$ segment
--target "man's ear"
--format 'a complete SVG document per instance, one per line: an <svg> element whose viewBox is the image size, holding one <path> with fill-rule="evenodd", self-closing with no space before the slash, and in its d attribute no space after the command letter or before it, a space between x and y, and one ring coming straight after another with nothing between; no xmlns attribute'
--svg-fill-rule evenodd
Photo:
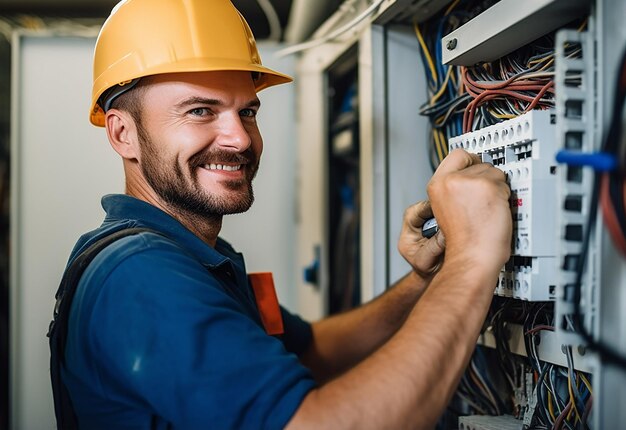
<svg viewBox="0 0 626 430"><path fill-rule="evenodd" d="M116 109L111 109L106 113L105 120L105 126L108 138L110 143L113 148L122 158L130 160L136 160L139 156L139 143L137 131L137 127L133 118L129 113Z"/></svg>

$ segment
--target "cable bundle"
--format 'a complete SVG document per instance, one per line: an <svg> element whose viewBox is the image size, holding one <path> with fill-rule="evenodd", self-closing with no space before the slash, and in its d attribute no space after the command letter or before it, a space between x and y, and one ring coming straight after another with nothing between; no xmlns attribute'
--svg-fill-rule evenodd
<svg viewBox="0 0 626 430"><path fill-rule="evenodd" d="M463 132L466 133L495 123L502 120L513 118L534 109L546 109L554 106L554 61L552 52L547 55L532 57L522 66L514 56L505 57L492 64L486 64L468 68L462 67L461 71L464 87L473 99L466 107L463 116ZM476 114L480 107L480 116L476 119Z"/></svg>
<svg viewBox="0 0 626 430"><path fill-rule="evenodd" d="M448 139L462 134L462 115L466 106L472 98L463 90L462 79L459 68L455 66L443 65L441 57L441 40L443 36L459 27L468 16L468 12L456 8L462 1L456 0L440 15L421 25L414 23L414 28L420 47L420 51L427 76L429 99L419 110L420 115L428 116L432 127L432 143L430 147L430 159L433 171L448 153ZM477 3L471 1L463 3Z"/></svg>
<svg viewBox="0 0 626 430"><path fill-rule="evenodd" d="M540 41L518 50L492 63L485 63L470 67L462 67L461 75L465 90L472 98L471 102L466 106L463 117L463 132L465 133L491 125L503 120L516 117L533 109L545 109L554 107L555 103L554 75L555 71L554 57L555 57L554 41L552 36L547 36ZM566 47L566 55L570 58L580 57L582 46L573 44ZM568 76L566 80L568 85L576 86L580 85L580 76ZM577 29L580 31L586 26L586 21Z"/></svg>
<svg viewBox="0 0 626 430"><path fill-rule="evenodd" d="M539 342L539 336L542 331L554 331L552 315L546 314L544 308L547 304L538 304L528 313L524 323L524 338L526 350L535 379L537 402L534 419L536 425L532 428L571 429L588 429L587 421L592 407L592 387L589 379L584 373L574 369L574 362L571 345L564 348L567 362L567 369L563 368L541 361L538 354L537 346ZM572 325L572 320L567 322Z"/></svg>
<svg viewBox="0 0 626 430"><path fill-rule="evenodd" d="M427 76L429 100L421 107L419 113L429 117L432 129L432 143L430 152L431 164L434 169L448 153L447 142L449 138L492 125L504 120L516 117L533 109L546 109L555 107L554 75L555 71L555 49L553 36L547 36L492 63L483 63L470 67L460 67L442 64L442 37L458 28L468 19L482 11L490 3L470 0L464 1L456 0L441 14L421 25L414 23L414 29L420 46L421 54ZM566 55L571 58L580 57L581 46L573 44L566 47ZM580 85L580 76L567 76L567 85ZM582 31L587 24L584 20L577 30Z"/></svg>
<svg viewBox="0 0 626 430"><path fill-rule="evenodd" d="M471 413L498 415L504 413L533 422L530 428L541 429L586 429L593 402L591 379L589 375L575 369L572 348L568 346L563 349L567 365L563 367L543 361L539 357L537 346L542 332L555 330L553 323L554 317L553 302L531 303L506 300L495 297L488 321L496 343L496 351L502 374L494 371L498 368L489 365L484 350L477 348L467 369L461 380L457 394L458 398L464 401ZM509 345L511 337L510 324L522 324L527 359L511 352ZM532 383L528 385L527 375L532 375ZM503 375L505 384L498 383ZM568 324L574 324L571 319ZM536 397L536 402L530 398Z"/></svg>
<svg viewBox="0 0 626 430"><path fill-rule="evenodd" d="M505 404L502 399L503 397L493 380L495 375L490 367L486 353L483 349L477 348L474 353L468 367L462 377L456 394L470 409L474 413L485 415L500 415L506 412L510 409L509 405Z"/></svg>

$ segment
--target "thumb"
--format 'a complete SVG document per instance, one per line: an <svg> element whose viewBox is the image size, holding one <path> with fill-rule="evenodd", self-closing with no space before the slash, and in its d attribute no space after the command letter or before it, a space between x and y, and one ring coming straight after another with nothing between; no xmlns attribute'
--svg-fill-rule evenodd
<svg viewBox="0 0 626 430"><path fill-rule="evenodd" d="M482 162L479 156L465 151L465 150L458 148L449 153L440 164L433 176L434 177L440 175L462 170L471 166Z"/></svg>

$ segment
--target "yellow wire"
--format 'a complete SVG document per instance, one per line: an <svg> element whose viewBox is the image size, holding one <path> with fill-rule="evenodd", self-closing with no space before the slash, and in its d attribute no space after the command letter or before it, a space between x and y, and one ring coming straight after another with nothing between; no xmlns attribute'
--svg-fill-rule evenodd
<svg viewBox="0 0 626 430"><path fill-rule="evenodd" d="M516 115L512 114L501 114L496 112L495 110L489 109L489 112L495 117L501 119L511 119L516 117Z"/></svg>
<svg viewBox="0 0 626 430"><path fill-rule="evenodd" d="M445 91L448 82L452 73L452 67L449 67L446 76L442 85L435 95L434 94L430 101L430 105L432 106L441 96Z"/></svg>
<svg viewBox="0 0 626 430"><path fill-rule="evenodd" d="M442 155L440 146L439 141L439 136L437 132L439 130L434 129L433 132L433 136L435 143L435 147L439 161L441 162L443 159L443 155Z"/></svg>
<svg viewBox="0 0 626 430"><path fill-rule="evenodd" d="M438 135L438 139L441 157L440 160L441 162L445 157L445 137L441 130L437 129L436 132Z"/></svg>
<svg viewBox="0 0 626 430"><path fill-rule="evenodd" d="M529 61L527 62L528 66L531 66L535 64L540 63L547 60L547 59L555 57L554 56L554 54L549 54L549 55Z"/></svg>
<svg viewBox="0 0 626 430"><path fill-rule="evenodd" d="M548 389L548 410L553 421L556 421L556 416L555 418L554 410L552 402L552 396L550 391Z"/></svg>
<svg viewBox="0 0 626 430"><path fill-rule="evenodd" d="M576 418L581 422L581 418L579 414L574 396L571 381L571 379L568 374L568 389L570 397L570 401L572 405L572 408L568 414L567 418L569 419L570 415L571 417L572 410L575 412Z"/></svg>
<svg viewBox="0 0 626 430"><path fill-rule="evenodd" d="M544 70L554 63L554 58L553 58L545 64L545 65L541 67L538 71L542 71Z"/></svg>
<svg viewBox="0 0 626 430"><path fill-rule="evenodd" d="M436 69L430 53L422 36L421 32L417 23L414 23L414 29L419 42L422 49L427 60L428 65L430 70L433 77L434 82L437 82L438 80Z"/></svg>
<svg viewBox="0 0 626 430"><path fill-rule="evenodd" d="M587 378L586 378L584 374L581 373L579 374L583 382L586 386L590 394L593 394L592 386L591 385Z"/></svg>
<svg viewBox="0 0 626 430"><path fill-rule="evenodd" d="M567 403L572 405L572 407L569 411L566 417L565 416L565 421L569 422L574 409L575 409L573 403L571 399L570 399L569 403Z"/></svg>
<svg viewBox="0 0 626 430"><path fill-rule="evenodd" d="M444 155L444 159L448 154L449 150L448 149L448 145L445 134L441 131L439 131L441 134L440 139L441 137L442 147L442 151Z"/></svg>
<svg viewBox="0 0 626 430"><path fill-rule="evenodd" d="M588 18L586 18L581 24L577 30L577 32L581 32L586 26L588 21Z"/></svg>
<svg viewBox="0 0 626 430"><path fill-rule="evenodd" d="M448 8L445 13L444 16L445 16L449 15L452 11L458 4L461 1L459 0L455 0Z"/></svg>
<svg viewBox="0 0 626 430"><path fill-rule="evenodd" d="M433 129L433 141L435 145L435 151L437 154L437 161L438 159L440 163L441 161L441 149L439 145L439 135L437 134L437 130Z"/></svg>

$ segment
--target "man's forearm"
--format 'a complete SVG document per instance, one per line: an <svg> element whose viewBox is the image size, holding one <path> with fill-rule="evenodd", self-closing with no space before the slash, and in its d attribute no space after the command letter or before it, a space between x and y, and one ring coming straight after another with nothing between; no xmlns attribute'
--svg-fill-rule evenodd
<svg viewBox="0 0 626 430"><path fill-rule="evenodd" d="M441 412L449 400L470 357L490 302L498 273L475 273L472 267L451 262L436 277L396 334L367 359L349 371L310 394L305 400L291 422L295 428L311 427L362 428L432 428Z"/></svg>
<svg viewBox="0 0 626 430"><path fill-rule="evenodd" d="M413 307L425 290L431 280L426 280L411 272L401 279L383 294L370 302L358 308L320 321L313 324L313 331L314 339L311 347L302 358L303 363L311 369L318 381L323 382L347 370L355 365L373 352L388 340L402 325Z"/></svg>

